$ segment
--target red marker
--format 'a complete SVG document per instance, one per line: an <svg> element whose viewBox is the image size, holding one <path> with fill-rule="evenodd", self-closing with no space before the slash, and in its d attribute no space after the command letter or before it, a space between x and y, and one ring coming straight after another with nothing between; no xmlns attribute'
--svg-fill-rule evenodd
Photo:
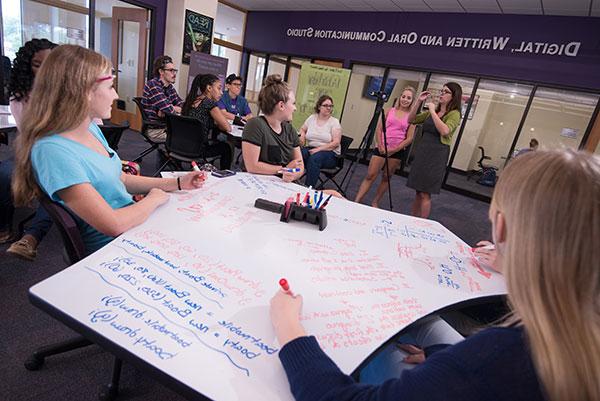
<svg viewBox="0 0 600 401"><path fill-rule="evenodd" d="M194 161L192 161L191 164L193 168L194 171L201 171L196 162Z"/></svg>
<svg viewBox="0 0 600 401"><path fill-rule="evenodd" d="M284 291L288 293L290 292L290 288L288 283L286 279L285 278L281 278L279 281L279 284Z"/></svg>

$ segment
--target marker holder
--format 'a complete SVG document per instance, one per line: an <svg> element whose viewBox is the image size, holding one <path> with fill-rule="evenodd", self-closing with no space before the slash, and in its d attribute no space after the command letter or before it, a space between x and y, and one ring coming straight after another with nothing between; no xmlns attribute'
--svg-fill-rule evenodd
<svg viewBox="0 0 600 401"><path fill-rule="evenodd" d="M321 232L327 227L327 215L325 209L315 209L302 206L296 204L288 201L290 204L289 208L285 206L281 214L280 221L288 223L292 219L300 221L305 221L311 224L318 225Z"/></svg>
<svg viewBox="0 0 600 401"><path fill-rule="evenodd" d="M318 225L321 232L327 227L327 215L325 209L314 209L304 206L298 205L290 199L284 205L259 198L255 200L254 207L276 213L280 213L280 221L288 223L291 219L301 221L305 221L311 224Z"/></svg>

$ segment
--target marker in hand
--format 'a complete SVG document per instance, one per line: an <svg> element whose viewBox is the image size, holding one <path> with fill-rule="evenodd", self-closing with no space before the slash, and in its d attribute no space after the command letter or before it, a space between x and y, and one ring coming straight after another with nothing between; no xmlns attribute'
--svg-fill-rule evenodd
<svg viewBox="0 0 600 401"><path fill-rule="evenodd" d="M192 161L191 164L194 171L201 171L196 162L194 161Z"/></svg>
<svg viewBox="0 0 600 401"><path fill-rule="evenodd" d="M302 170L299 168L282 168L282 169L277 172L281 174L284 172L293 173L301 172L300 171Z"/></svg>
<svg viewBox="0 0 600 401"><path fill-rule="evenodd" d="M492 244L484 246L471 248L473 252L477 250L493 250L495 249L495 245L493 244Z"/></svg>
<svg viewBox="0 0 600 401"><path fill-rule="evenodd" d="M283 291L290 295L293 295L291 291L288 283L286 279L285 278L281 278L279 281L279 285L280 285Z"/></svg>

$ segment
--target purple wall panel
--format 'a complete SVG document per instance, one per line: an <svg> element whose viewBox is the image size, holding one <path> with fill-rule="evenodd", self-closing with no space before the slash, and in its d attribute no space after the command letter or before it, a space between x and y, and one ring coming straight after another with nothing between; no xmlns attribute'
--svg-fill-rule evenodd
<svg viewBox="0 0 600 401"><path fill-rule="evenodd" d="M249 49L278 54L284 54L388 65L425 70L430 69L457 73L489 76L514 80L521 80L596 90L600 90L600 18L477 14L421 13L294 12L249 12L244 45ZM372 32L378 37L371 41L323 38L316 38L316 31L339 31ZM549 44L566 45L574 42L580 43L576 56L541 54L544 49L551 49ZM476 47L492 37L509 38L503 50L480 49ZM475 43L475 48L446 46L450 37L477 38L469 43L470 47ZM416 33L417 42L413 44L390 42L394 34L411 33ZM419 44L424 35L441 37L442 46ZM288 29L313 29L312 37L289 36ZM522 42L532 42L532 52L518 52ZM576 45L571 44L570 49L572 54Z"/></svg>

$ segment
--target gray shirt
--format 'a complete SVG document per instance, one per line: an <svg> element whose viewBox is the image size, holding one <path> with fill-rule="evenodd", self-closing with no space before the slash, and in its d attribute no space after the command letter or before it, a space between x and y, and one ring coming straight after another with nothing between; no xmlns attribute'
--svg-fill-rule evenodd
<svg viewBox="0 0 600 401"><path fill-rule="evenodd" d="M274 165L280 165L284 166L294 159L294 149L300 146L298 135L296 131L290 123L282 123L282 130L279 134L273 131L264 117L260 116L252 119L248 121L243 130L242 141L248 142L260 147L259 161Z"/></svg>

